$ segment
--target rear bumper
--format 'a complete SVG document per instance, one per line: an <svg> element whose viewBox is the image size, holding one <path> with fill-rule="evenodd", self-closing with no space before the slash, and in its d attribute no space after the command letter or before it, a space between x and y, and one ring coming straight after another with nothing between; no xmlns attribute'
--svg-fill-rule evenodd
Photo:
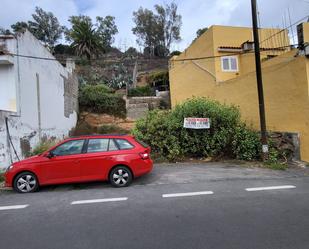
<svg viewBox="0 0 309 249"><path fill-rule="evenodd" d="M145 159L147 160L143 160L143 162L139 165L138 169L134 174L135 177L137 177L150 173L153 169L153 161L150 159Z"/></svg>

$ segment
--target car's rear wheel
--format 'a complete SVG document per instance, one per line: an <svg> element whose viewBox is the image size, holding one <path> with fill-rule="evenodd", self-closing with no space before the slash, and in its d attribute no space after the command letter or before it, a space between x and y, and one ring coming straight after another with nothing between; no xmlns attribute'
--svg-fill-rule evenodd
<svg viewBox="0 0 309 249"><path fill-rule="evenodd" d="M38 189L39 185L37 178L33 173L29 172L23 172L21 173L15 177L13 185L14 190L20 193L28 193L36 191Z"/></svg>
<svg viewBox="0 0 309 249"><path fill-rule="evenodd" d="M115 187L126 187L130 185L132 181L133 177L131 172L127 167L123 166L117 166L110 172L109 179L110 183Z"/></svg>

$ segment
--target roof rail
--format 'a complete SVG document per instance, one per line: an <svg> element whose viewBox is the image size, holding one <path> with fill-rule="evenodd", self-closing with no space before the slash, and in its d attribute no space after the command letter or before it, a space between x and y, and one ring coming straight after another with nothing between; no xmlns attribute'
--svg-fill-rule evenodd
<svg viewBox="0 0 309 249"><path fill-rule="evenodd" d="M88 137L92 137L105 136L126 136L130 134L89 134L91 135L86 135L70 136L70 138Z"/></svg>

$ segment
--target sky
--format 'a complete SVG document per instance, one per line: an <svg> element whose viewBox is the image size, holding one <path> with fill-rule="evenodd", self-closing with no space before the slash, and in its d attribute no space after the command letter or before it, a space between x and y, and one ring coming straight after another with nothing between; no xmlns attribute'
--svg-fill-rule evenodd
<svg viewBox="0 0 309 249"><path fill-rule="evenodd" d="M25 21L30 20L36 5L42 8L46 11L51 11L57 17L61 24L69 27L68 17L74 15L88 15L94 20L96 16L103 16L110 15L115 16L119 32L115 38L114 46L123 50L131 46L138 47L136 39L131 30L134 25L132 18L132 13L140 7L152 9L155 4L161 4L170 3L172 0L1 0L0 17L0 27L6 28L18 21ZM172 45L171 50L182 50L189 46L196 35L196 31L200 28L216 25L251 26L251 11L250 0L174 0L178 5L179 12L182 16L181 41ZM261 27L283 27L283 18L289 25L289 17L288 13L290 11L291 23L295 22L309 14L309 0L257 0L258 4L260 23Z"/></svg>

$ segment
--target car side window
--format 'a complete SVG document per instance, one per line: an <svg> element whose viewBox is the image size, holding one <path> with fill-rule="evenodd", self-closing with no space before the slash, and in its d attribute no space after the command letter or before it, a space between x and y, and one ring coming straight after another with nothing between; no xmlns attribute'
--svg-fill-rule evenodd
<svg viewBox="0 0 309 249"><path fill-rule="evenodd" d="M71 155L78 154L82 153L82 149L84 144L84 140L72 140L67 142L66 142L62 144L57 147L52 151L54 155L58 156Z"/></svg>
<svg viewBox="0 0 309 249"><path fill-rule="evenodd" d="M125 139L116 139L115 138L116 142L121 150L130 149L134 148L134 147L130 142Z"/></svg>
<svg viewBox="0 0 309 249"><path fill-rule="evenodd" d="M87 153L96 152L104 152L108 151L108 149L109 139L103 139L99 138L101 139L89 139L87 150Z"/></svg>
<svg viewBox="0 0 309 249"><path fill-rule="evenodd" d="M109 145L109 149L107 150L111 151L114 151L119 150L114 140L115 139L110 139Z"/></svg>

